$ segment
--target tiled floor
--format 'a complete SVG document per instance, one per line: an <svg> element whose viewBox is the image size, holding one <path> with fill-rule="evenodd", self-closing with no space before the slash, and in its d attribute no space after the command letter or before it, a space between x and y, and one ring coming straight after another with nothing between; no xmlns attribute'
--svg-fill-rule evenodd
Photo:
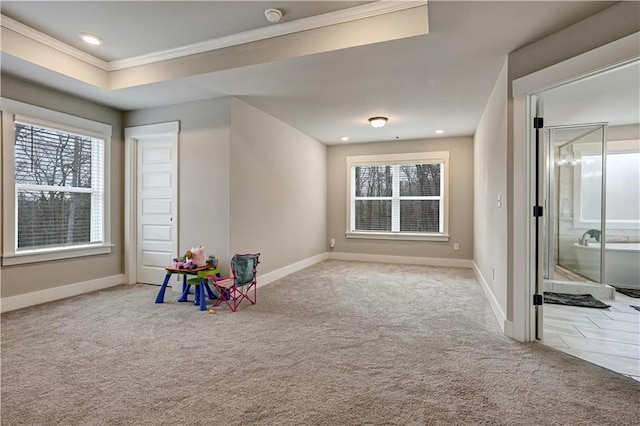
<svg viewBox="0 0 640 426"><path fill-rule="evenodd" d="M640 306L640 300L615 292L615 300L601 300L612 307L605 309L599 309L547 304L543 308L544 327L543 334L543 343L562 351L633 378L640 381L640 312L630 307L630 305Z"/></svg>

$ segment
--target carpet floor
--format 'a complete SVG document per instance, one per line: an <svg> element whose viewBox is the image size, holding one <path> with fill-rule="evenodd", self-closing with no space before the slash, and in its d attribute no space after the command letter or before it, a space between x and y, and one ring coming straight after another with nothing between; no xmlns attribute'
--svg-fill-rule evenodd
<svg viewBox="0 0 640 426"><path fill-rule="evenodd" d="M483 292L470 269L331 261L325 261L258 289L258 305L242 304L236 314L223 307L214 314L199 311L194 305L169 300L161 305L153 304L158 287L142 285L121 286L1 315L1 420L3 425L512 425L637 425L640 406L640 382L536 343L521 344L502 335Z"/></svg>

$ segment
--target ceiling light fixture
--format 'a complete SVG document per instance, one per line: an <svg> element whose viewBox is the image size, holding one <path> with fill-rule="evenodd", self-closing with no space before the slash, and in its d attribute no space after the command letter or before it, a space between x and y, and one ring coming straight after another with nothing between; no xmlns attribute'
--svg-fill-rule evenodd
<svg viewBox="0 0 640 426"><path fill-rule="evenodd" d="M264 12L265 16L269 22L274 23L278 23L283 15L283 13L279 9L275 9L271 8L269 9L268 9Z"/></svg>
<svg viewBox="0 0 640 426"><path fill-rule="evenodd" d="M346 142L347 140L348 142L349 138L348 136L344 136L340 138L342 142L343 141Z"/></svg>
<svg viewBox="0 0 640 426"><path fill-rule="evenodd" d="M377 117L372 117L368 119L369 123L375 128L380 128L384 126L388 120L388 118L379 116Z"/></svg>
<svg viewBox="0 0 640 426"><path fill-rule="evenodd" d="M92 34L86 33L80 33L79 35L82 40L89 44L95 45L99 45L102 44L102 40L98 37Z"/></svg>
<svg viewBox="0 0 640 426"><path fill-rule="evenodd" d="M436 130L435 131L436 134L440 134L444 133L444 130L440 129Z"/></svg>

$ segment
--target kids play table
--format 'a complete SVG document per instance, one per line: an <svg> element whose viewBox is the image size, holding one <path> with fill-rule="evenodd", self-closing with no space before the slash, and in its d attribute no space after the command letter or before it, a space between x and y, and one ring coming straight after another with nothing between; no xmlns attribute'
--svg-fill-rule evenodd
<svg viewBox="0 0 640 426"><path fill-rule="evenodd" d="M156 297L155 303L163 303L166 289L172 275L177 274L183 275L182 294L178 301L183 302L187 301L187 297L191 281L195 287L194 304L199 305L202 311L207 309L206 305L205 290L210 300L216 298L211 289L208 285L206 275L213 275L220 276L219 268L209 265L200 267L192 269L184 269L171 266L165 267L166 273L163 283ZM195 279L187 280L187 276L193 276Z"/></svg>

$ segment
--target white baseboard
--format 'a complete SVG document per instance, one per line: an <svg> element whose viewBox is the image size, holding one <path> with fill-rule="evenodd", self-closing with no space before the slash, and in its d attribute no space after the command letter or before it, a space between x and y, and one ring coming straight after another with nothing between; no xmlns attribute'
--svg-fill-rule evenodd
<svg viewBox="0 0 640 426"><path fill-rule="evenodd" d="M125 281L125 276L122 274L71 284L9 297L0 298L0 312L6 312L40 304L57 300L123 284Z"/></svg>
<svg viewBox="0 0 640 426"><path fill-rule="evenodd" d="M278 269L265 274L258 274L258 287L261 287L286 276L293 273L328 259L328 254L325 252L297 262Z"/></svg>
<svg viewBox="0 0 640 426"><path fill-rule="evenodd" d="M472 260L468 259L433 258L421 257L400 256L378 255L356 253L334 252L328 253L328 258L334 260L359 261L381 263L406 264L417 265L436 266L451 267L472 268Z"/></svg>
<svg viewBox="0 0 640 426"><path fill-rule="evenodd" d="M504 322L504 330L503 332L505 336L513 338L517 340L513 333L514 328L513 327L513 322L506 320Z"/></svg>
<svg viewBox="0 0 640 426"><path fill-rule="evenodd" d="M473 270L482 288L486 298L489 302L495 317L501 330L503 334L506 334L507 326L507 322L506 316L500 307L494 295L488 285L477 265L474 260L472 263ZM510 326L509 329L510 332Z"/></svg>

